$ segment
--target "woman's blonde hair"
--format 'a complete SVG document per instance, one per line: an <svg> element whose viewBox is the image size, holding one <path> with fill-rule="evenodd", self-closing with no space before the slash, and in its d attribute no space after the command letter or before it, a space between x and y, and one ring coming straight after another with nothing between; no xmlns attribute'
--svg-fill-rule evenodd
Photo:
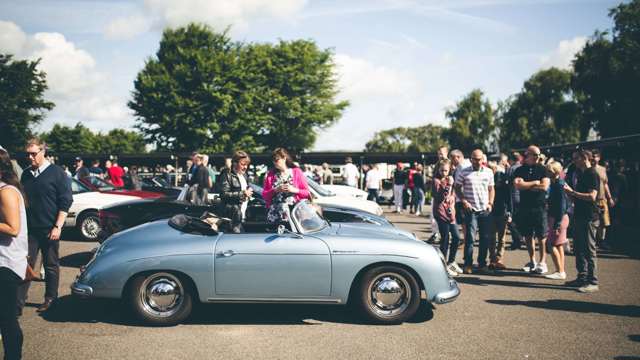
<svg viewBox="0 0 640 360"><path fill-rule="evenodd" d="M558 176L562 173L563 169L562 164L556 161L553 161L546 165L546 169L551 173L557 176Z"/></svg>

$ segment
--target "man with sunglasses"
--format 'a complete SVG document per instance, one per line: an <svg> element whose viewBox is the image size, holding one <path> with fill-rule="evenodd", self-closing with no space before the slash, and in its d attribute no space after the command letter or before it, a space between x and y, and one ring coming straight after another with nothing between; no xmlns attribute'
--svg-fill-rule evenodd
<svg viewBox="0 0 640 360"><path fill-rule="evenodd" d="M545 167L539 163L541 152L537 146L532 145L527 148L525 156L524 162L514 173L514 186L520 193L520 201L518 205L516 222L520 233L525 238L530 260L523 268L524 271L542 274L547 273L545 239L546 241L546 220L545 205L546 193L550 184L550 180L547 175ZM534 238L538 240L540 256L538 262L535 261L536 250Z"/></svg>
<svg viewBox="0 0 640 360"><path fill-rule="evenodd" d="M73 201L70 181L62 168L47 161L45 157L46 144L38 139L31 139L26 146L26 153L31 165L30 169L25 170L20 178L27 197L27 214L29 249L28 253L30 265L34 267L38 251L42 250L45 273L45 298L43 304L38 308L38 312L47 311L58 297L59 275L59 242L62 228L69 209ZM29 287L29 281L21 286L18 292L18 304L21 312L26 300Z"/></svg>

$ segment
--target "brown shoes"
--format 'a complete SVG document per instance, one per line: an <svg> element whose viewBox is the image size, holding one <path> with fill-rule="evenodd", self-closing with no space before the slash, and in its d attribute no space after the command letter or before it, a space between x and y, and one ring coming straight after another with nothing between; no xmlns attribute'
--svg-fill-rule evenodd
<svg viewBox="0 0 640 360"><path fill-rule="evenodd" d="M506 270L506 267L502 262L498 261L494 263L494 269L497 270Z"/></svg>
<svg viewBox="0 0 640 360"><path fill-rule="evenodd" d="M473 267L471 266L465 266L463 272L465 274L472 274L473 272Z"/></svg>
<svg viewBox="0 0 640 360"><path fill-rule="evenodd" d="M54 300L55 299L45 299L44 303L38 307L37 312L40 313L46 312L48 310L52 307Z"/></svg>

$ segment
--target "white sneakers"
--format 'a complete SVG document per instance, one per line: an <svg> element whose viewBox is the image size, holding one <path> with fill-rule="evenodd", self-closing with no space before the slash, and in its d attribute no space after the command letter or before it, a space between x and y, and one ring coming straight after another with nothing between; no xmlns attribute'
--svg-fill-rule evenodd
<svg viewBox="0 0 640 360"><path fill-rule="evenodd" d="M599 286L594 284L589 284L578 288L579 293L580 292L585 293L591 293L599 291Z"/></svg>
<svg viewBox="0 0 640 360"><path fill-rule="evenodd" d="M451 263L447 266L451 266L454 271L458 273L462 273L463 271L463 269L459 267L459 265L455 262Z"/></svg>
<svg viewBox="0 0 640 360"><path fill-rule="evenodd" d="M565 272L554 272L553 274L547 275L546 274L545 278L555 280L564 280L568 277L567 276Z"/></svg>
<svg viewBox="0 0 640 360"><path fill-rule="evenodd" d="M459 265L455 262L451 263L449 263L446 268L449 275L453 277L457 276L464 271L458 266Z"/></svg>
<svg viewBox="0 0 640 360"><path fill-rule="evenodd" d="M523 271L527 272L531 272L536 268L537 264L534 262L529 262L523 266L522 269Z"/></svg>
<svg viewBox="0 0 640 360"><path fill-rule="evenodd" d="M534 272L538 274L544 274L548 272L548 268L546 264L547 263L537 263L533 271Z"/></svg>

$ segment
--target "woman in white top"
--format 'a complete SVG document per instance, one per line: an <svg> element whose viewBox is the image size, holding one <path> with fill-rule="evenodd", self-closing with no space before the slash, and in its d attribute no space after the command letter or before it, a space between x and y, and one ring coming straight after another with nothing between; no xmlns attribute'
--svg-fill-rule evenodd
<svg viewBox="0 0 640 360"><path fill-rule="evenodd" d="M23 336L18 322L17 311L17 290L19 285L24 279L27 267L28 242L25 205L21 186L17 176L14 172L10 157L6 150L0 147L0 329L6 359L21 359Z"/></svg>

